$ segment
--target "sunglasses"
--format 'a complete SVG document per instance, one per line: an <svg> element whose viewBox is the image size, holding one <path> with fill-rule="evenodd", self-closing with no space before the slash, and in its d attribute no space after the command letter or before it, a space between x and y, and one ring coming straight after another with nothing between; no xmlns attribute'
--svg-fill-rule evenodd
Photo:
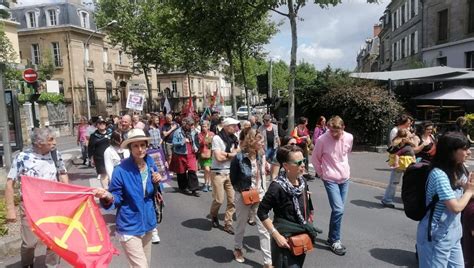
<svg viewBox="0 0 474 268"><path fill-rule="evenodd" d="M291 146L298 145L295 143L289 143L289 145L293 145Z"/></svg>
<svg viewBox="0 0 474 268"><path fill-rule="evenodd" d="M298 166L300 166L305 163L305 158L302 159L297 161L292 161L288 163L294 164Z"/></svg>

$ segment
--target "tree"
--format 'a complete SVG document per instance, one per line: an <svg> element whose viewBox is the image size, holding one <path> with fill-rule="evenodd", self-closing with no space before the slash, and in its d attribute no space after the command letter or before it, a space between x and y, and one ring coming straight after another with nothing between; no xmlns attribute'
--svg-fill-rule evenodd
<svg viewBox="0 0 474 268"><path fill-rule="evenodd" d="M96 15L96 19L98 27L107 25L111 20L116 20L119 26L110 29L108 37L113 45L120 45L133 59L136 68L140 69L144 74L148 91L148 110L152 111L152 97L150 83L148 78L148 74L152 68L154 68L165 71L171 68L173 63L173 58L172 42L165 33L168 26L168 22L173 20L174 16L168 6L160 0L135 1L123 0L100 0L98 4Z"/></svg>
<svg viewBox="0 0 474 268"><path fill-rule="evenodd" d="M178 1L172 1L172 5L176 8L182 11L184 24L189 26L184 33L200 47L202 51L212 55L224 55L229 65L229 74L231 86L233 112L236 113L237 105L235 94L235 68L236 58L240 60L240 65L245 64L244 58L251 55L254 56L261 52L263 44L267 43L270 37L275 31L267 17L267 11L254 9L246 5L242 5L242 1L236 0L199 0L191 1L182 0ZM245 72L242 72L242 79L245 88L246 82ZM242 71L246 68L241 66Z"/></svg>
<svg viewBox="0 0 474 268"><path fill-rule="evenodd" d="M7 37L4 31L2 23L0 26L0 63L5 63L6 68L5 73L6 88L10 88L14 85L14 81L18 81L21 80L21 71L17 70L15 62L17 58L16 53L10 41Z"/></svg>
<svg viewBox="0 0 474 268"><path fill-rule="evenodd" d="M295 96L294 96L296 72L297 52L297 19L299 10L307 4L307 0L260 0L255 3L255 1L246 0L246 4L258 9L269 9L289 19L290 24L292 41L290 61L289 72L288 99L289 97L288 116L288 131L292 131L294 127L295 107ZM315 4L319 5L322 8L326 8L330 6L335 6L341 3L343 0L313 0ZM287 6L287 13L283 12L277 9L284 6ZM378 3L378 0L367 0L368 3Z"/></svg>

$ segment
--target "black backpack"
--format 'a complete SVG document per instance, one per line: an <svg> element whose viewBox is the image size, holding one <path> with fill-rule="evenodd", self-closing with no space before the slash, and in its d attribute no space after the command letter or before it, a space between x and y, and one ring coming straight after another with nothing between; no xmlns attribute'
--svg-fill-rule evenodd
<svg viewBox="0 0 474 268"><path fill-rule="evenodd" d="M411 164L405 171L403 176L401 197L403 201L405 214L409 218L416 221L421 221L429 210L433 208L438 199L436 194L430 204L426 207L426 187L429 173L433 169L429 161L422 161L420 162Z"/></svg>

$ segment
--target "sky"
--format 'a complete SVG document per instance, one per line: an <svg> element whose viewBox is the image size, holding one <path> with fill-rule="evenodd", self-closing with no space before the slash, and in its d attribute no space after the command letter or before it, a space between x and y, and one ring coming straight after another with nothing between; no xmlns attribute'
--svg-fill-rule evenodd
<svg viewBox="0 0 474 268"><path fill-rule="evenodd" d="M313 4L309 0L307 5L300 10L299 16L304 21L297 21L298 40L297 59L298 63L302 61L314 64L318 70L330 65L336 68L340 68L348 70L353 70L356 66L356 55L360 48L364 43L366 39L372 37L373 33L373 25L378 22L390 0L382 0L380 4L367 4L367 0L342 0L342 4L325 9ZM276 22L283 20L285 25L280 26L280 32L275 35L266 47L269 54L268 57L276 60L281 59L289 63L291 44L291 32L288 19L274 12L272 19ZM285 8L279 11L285 12Z"/></svg>
<svg viewBox="0 0 474 268"><path fill-rule="evenodd" d="M320 70L330 64L333 68L340 68L348 70L353 70L356 66L356 57L357 53L367 38L373 37L373 25L378 22L390 0L381 0L379 4L369 4L364 0L342 0L342 4L322 10L319 6L312 4L313 0L308 0L306 5L300 11L299 17L303 20L297 21L298 40L297 61L300 62L304 61L313 64ZM279 29L280 31L272 38L270 43L265 46L269 58L276 60L281 59L289 63L291 44L291 34L288 19L272 11L272 20L276 22L283 22ZM46 2L56 2L61 0L17 0L22 5L36 4ZM84 0L84 2L89 2L92 0ZM285 12L283 7L280 11Z"/></svg>

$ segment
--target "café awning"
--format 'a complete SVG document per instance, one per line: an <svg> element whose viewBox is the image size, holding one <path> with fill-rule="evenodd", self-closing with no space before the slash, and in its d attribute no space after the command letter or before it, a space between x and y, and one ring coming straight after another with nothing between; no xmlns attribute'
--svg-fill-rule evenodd
<svg viewBox="0 0 474 268"><path fill-rule="evenodd" d="M433 92L423 95L412 98L412 99L417 100L474 100L474 88L461 86L450 88L449 88Z"/></svg>
<svg viewBox="0 0 474 268"><path fill-rule="evenodd" d="M433 80L437 78L440 79L451 79L458 76L464 75L468 75L468 77L472 77L473 72L468 71L467 69L460 68L456 68L441 66L436 67L421 68L406 70L394 71L378 72L356 73L351 73L350 76L354 78L385 81L410 80Z"/></svg>

